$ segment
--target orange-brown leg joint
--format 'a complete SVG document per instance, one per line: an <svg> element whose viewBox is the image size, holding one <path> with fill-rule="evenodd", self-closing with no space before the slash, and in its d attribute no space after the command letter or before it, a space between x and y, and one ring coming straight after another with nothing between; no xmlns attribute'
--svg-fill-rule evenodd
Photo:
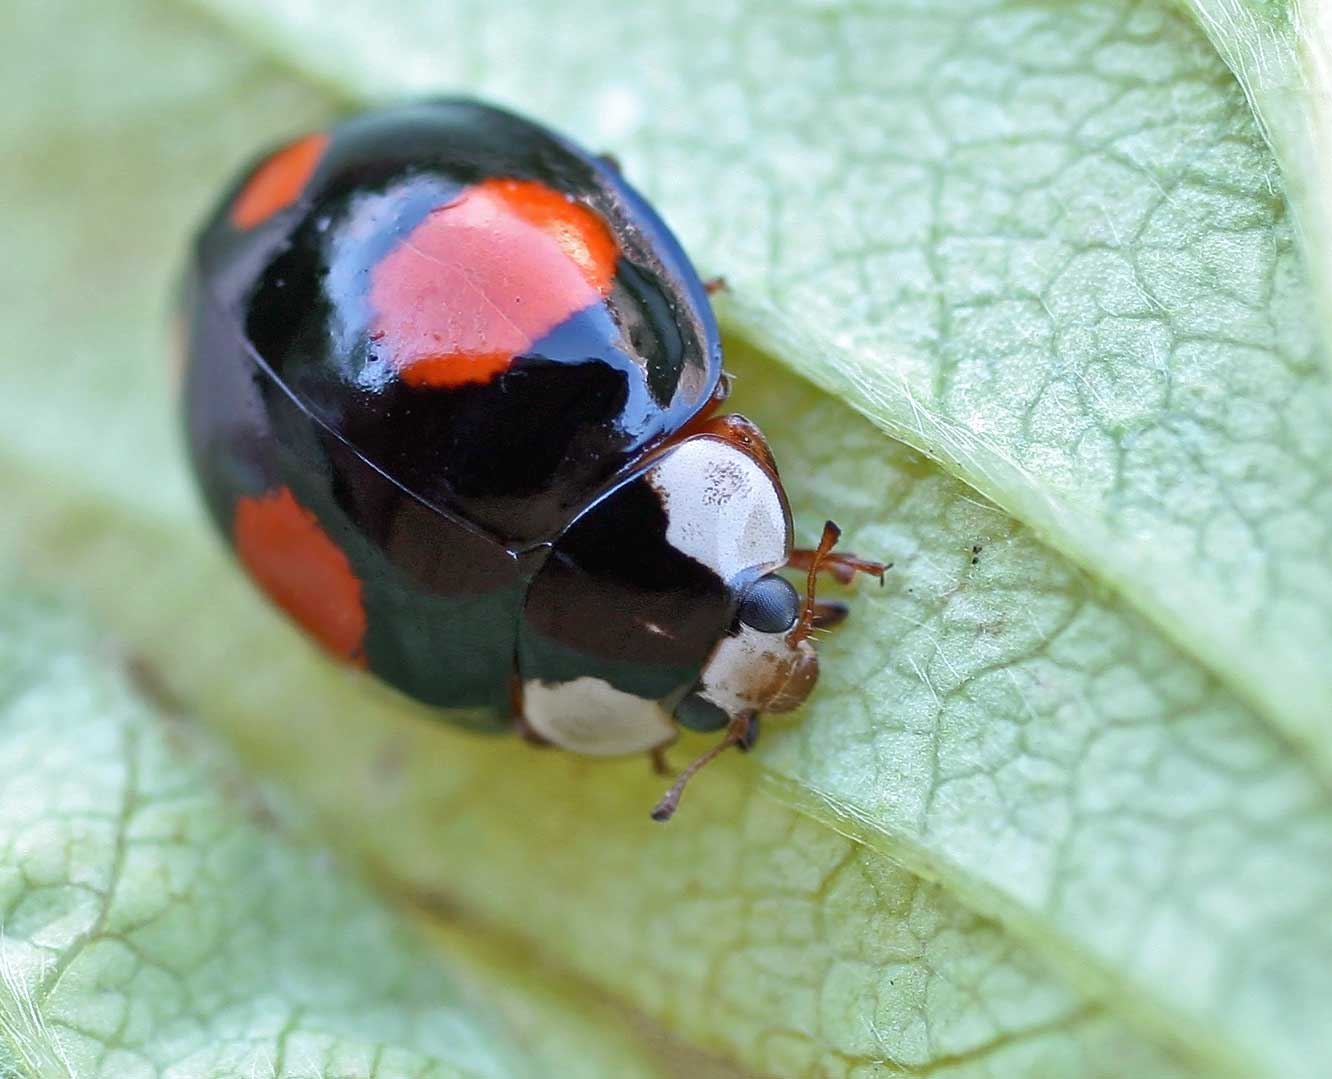
<svg viewBox="0 0 1332 1079"><path fill-rule="evenodd" d="M731 720L723 740L689 764L680 774L676 781L652 810L651 815L654 820L661 822L669 820L677 809L684 789L693 776L727 750L735 746L747 751L757 739L758 727L758 715L754 712L745 712Z"/></svg>
<svg viewBox="0 0 1332 1079"><path fill-rule="evenodd" d="M830 520L825 522L819 543L809 559L806 595L801 615L787 637L787 644L794 647L806 638L813 629L817 603L816 595L819 571L840 538L840 530L836 524Z"/></svg>
<svg viewBox="0 0 1332 1079"><path fill-rule="evenodd" d="M876 577L882 583L884 575L893 564L864 559L850 552L827 552L820 556L818 549L797 549L792 551L787 563L788 568L796 570L809 570L816 566L816 573L826 574L844 585L851 584L857 574L865 574Z"/></svg>
<svg viewBox="0 0 1332 1079"><path fill-rule="evenodd" d="M833 550L841 535L840 530L834 522L826 521L818 546L812 550L801 549L792 552L787 566L808 571L805 602L801 617L786 639L794 647L822 624L834 624L841 619L837 614L828 612L828 605L820 603L816 596L819 573L828 573L843 584L850 583L856 573L866 573L877 577L881 583L889 565L864 559L852 554L834 554Z"/></svg>

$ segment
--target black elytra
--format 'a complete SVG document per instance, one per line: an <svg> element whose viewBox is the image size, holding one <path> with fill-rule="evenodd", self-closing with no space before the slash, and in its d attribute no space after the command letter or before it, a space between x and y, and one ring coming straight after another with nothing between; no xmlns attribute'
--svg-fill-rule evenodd
<svg viewBox="0 0 1332 1079"><path fill-rule="evenodd" d="M369 111L262 156L229 187L194 242L181 294L187 346L183 409L192 463L212 519L261 588L326 649L431 706L479 709L481 729L510 730L527 692L564 687L546 710L621 700L649 701L687 726L716 729L739 707L726 696L745 680L705 674L736 619L769 636L791 629L801 605L794 587L772 573L790 554L790 514L766 450L715 413L724 397L719 334L705 287L670 230L616 168L535 123L477 101L433 100ZM711 439L700 459L709 476L664 491L661 463L683 443ZM762 558L751 535L732 530L704 503L720 496L732 518L748 513L757 486L768 524ZM599 738L552 711L545 720L553 740L601 753Z"/></svg>

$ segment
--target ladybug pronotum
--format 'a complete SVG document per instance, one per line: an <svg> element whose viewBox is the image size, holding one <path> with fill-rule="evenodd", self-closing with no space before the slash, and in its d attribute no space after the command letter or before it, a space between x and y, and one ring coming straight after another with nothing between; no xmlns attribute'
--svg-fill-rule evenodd
<svg viewBox="0 0 1332 1079"><path fill-rule="evenodd" d="M438 100L372 111L289 143L248 169L222 199L195 242L184 288L189 358L183 405L193 465L212 517L255 582L325 649L427 704L486 716L486 727L588 755L659 754L679 728L726 732L719 744L684 771L652 815L669 818L687 778L725 747L752 745L760 713L793 710L807 697L819 672L810 633L845 612L814 597L816 575L882 574L882 565L832 551L838 530L829 522L817 550L793 550L790 512L770 449L753 423L720 411L728 391L708 290L665 225L613 164L520 117L472 101ZM806 571L804 597L777 570Z"/></svg>

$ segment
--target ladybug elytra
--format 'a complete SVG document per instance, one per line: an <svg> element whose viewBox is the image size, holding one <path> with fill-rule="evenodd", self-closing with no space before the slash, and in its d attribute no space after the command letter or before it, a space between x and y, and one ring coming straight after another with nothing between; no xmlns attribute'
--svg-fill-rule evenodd
<svg viewBox="0 0 1332 1079"><path fill-rule="evenodd" d="M485 715L484 726L594 756L660 751L679 727L726 732L718 747L689 767L653 813L665 820L694 771L726 746L753 744L759 714L797 708L818 677L810 630L837 621L845 609L814 598L816 574L883 573L882 565L831 551L838 532L829 522L817 550L793 550L790 512L769 447L753 423L720 410L728 391L709 293L668 228L614 166L523 118L472 101L440 100L378 109L290 143L255 164L229 190L196 239L183 290L189 355L183 403L192 462L211 515L247 570L269 596L328 651L430 705ZM786 567L808 571L805 596L777 572Z"/></svg>

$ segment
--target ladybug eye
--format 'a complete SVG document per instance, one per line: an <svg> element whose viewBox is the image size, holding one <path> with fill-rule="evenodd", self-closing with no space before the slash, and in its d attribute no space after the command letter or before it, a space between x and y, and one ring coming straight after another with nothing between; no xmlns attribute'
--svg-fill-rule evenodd
<svg viewBox="0 0 1332 1079"><path fill-rule="evenodd" d="M738 619L745 625L760 632L769 633L778 633L786 631L794 624L800 609L800 598L794 587L782 577L770 574L759 579L744 594L738 610Z"/></svg>

